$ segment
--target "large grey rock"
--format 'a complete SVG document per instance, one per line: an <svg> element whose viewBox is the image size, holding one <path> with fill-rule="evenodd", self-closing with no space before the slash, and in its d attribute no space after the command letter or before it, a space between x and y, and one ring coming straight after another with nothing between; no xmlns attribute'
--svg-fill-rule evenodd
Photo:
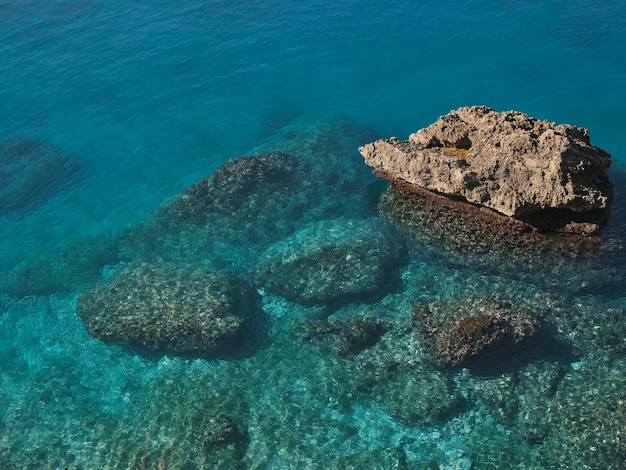
<svg viewBox="0 0 626 470"><path fill-rule="evenodd" d="M609 204L611 184L608 179L607 170L611 163L611 156L600 148L592 146L586 129L564 124L559 125L529 117L523 113L512 111L499 113L484 106L459 108L441 117L432 125L413 134L405 142L394 138L374 142L359 148L366 162L387 179L405 182L433 192L463 199L471 203L485 206L505 215L532 222L537 213L556 210L577 214L606 210Z"/></svg>

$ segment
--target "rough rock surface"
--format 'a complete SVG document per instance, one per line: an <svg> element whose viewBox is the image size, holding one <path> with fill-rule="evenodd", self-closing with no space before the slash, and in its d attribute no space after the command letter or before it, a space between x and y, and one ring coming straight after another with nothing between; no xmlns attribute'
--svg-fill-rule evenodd
<svg viewBox="0 0 626 470"><path fill-rule="evenodd" d="M303 305L333 305L352 299L387 293L389 285L399 281L397 270L404 257L404 244L384 221L377 219L352 220L342 218L312 223L289 237L269 247L260 257L255 276L256 285Z"/></svg>
<svg viewBox="0 0 626 470"><path fill-rule="evenodd" d="M83 320L89 334L107 343L120 343L154 352L209 358L219 357L224 358L241 356L253 352L259 344L263 329L257 293L239 280L210 272L205 269L180 268L164 264L145 262L126 266L107 281L80 296L77 307L77 313Z"/></svg>
<svg viewBox="0 0 626 470"><path fill-rule="evenodd" d="M184 220L205 223L208 213L229 214L239 212L239 217L250 212L256 215L273 193L290 188L295 183L298 160L286 152L269 152L254 156L246 156L230 160L221 165L215 172L190 186L175 200L160 211L160 217L173 217L178 220Z"/></svg>
<svg viewBox="0 0 626 470"><path fill-rule="evenodd" d="M611 163L610 155L598 147L592 146L586 129L564 124L558 125L529 117L523 113L512 111L499 113L484 106L459 108L441 117L432 125L413 134L405 142L394 138L374 142L359 148L367 164L375 168L380 176L409 183L431 191L487 207L507 216L518 218L538 227L553 230L574 221L575 226L568 229L584 232L595 231L605 218L610 199L612 186L608 178L607 170Z"/></svg>
<svg viewBox="0 0 626 470"><path fill-rule="evenodd" d="M540 324L533 314L525 309L508 305L503 305L483 299L466 299L459 302L437 301L429 305L418 303L414 308L411 316L413 327L420 332L436 355L435 363L441 366L465 366L476 365L488 359L496 357L501 360L505 357L519 353L523 345L536 336L540 329Z"/></svg>

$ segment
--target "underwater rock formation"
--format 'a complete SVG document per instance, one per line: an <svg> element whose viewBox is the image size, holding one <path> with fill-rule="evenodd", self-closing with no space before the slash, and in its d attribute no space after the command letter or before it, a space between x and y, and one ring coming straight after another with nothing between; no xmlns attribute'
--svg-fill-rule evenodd
<svg viewBox="0 0 626 470"><path fill-rule="evenodd" d="M405 252L404 243L393 231L385 221L378 219L351 219L341 218L311 223L289 237L270 246L260 257L255 272L255 284L292 301L305 305L335 306L356 299L362 300L386 294L399 280L398 268L403 261Z"/></svg>
<svg viewBox="0 0 626 470"><path fill-rule="evenodd" d="M541 230L581 233L594 233L606 222L612 189L607 170L611 164L611 156L600 148L591 145L587 130L565 124L558 125L526 116L522 113L513 111L499 113L484 106L459 108L440 118L430 126L412 134L406 142L393 138L374 142L359 148L367 164L374 167L377 175L396 183L413 185L437 194L441 194L491 209L502 215L513 217Z"/></svg>
<svg viewBox="0 0 626 470"><path fill-rule="evenodd" d="M420 302L414 308L411 315L413 327L420 332L429 343L436 356L435 362L444 367L468 366L490 358L508 356L520 351L520 347L536 336L540 329L540 324L533 314L525 309L501 305L482 299L467 299L460 302L437 301L429 305Z"/></svg>
<svg viewBox="0 0 626 470"><path fill-rule="evenodd" d="M618 220L612 215L611 222L602 232L601 236L582 236L574 234L536 232L514 219L504 219L488 209L477 210L474 206L412 186L391 184L380 198L378 206L380 213L401 231L410 235L412 241L410 245L421 259L438 260L450 266L467 268L475 272L498 273L510 279L517 279L540 284L548 283L560 292L578 295L594 292L619 291L624 284L622 245L621 237L611 237L611 231L615 232L612 223Z"/></svg>
<svg viewBox="0 0 626 470"><path fill-rule="evenodd" d="M244 397L232 376L207 371L200 361L192 361L200 364L186 364L185 368L171 368L143 383L141 397L136 399L134 410L118 424L118 435L112 438L119 449L124 449L118 456L119 464L114 466L127 468L164 469L201 468L240 469L245 467L243 462L250 439L247 430L251 416Z"/></svg>
<svg viewBox="0 0 626 470"><path fill-rule="evenodd" d="M340 217L361 218L372 216L376 211L374 198L365 193L373 178L357 151L358 146L378 137L371 129L346 121L327 118L296 121L282 130L245 156L226 161L211 174L183 190L181 194L169 200L138 224L123 231L51 247L43 256L40 250L0 268L0 293L8 293L13 296L42 295L65 291L80 282L91 282L99 277L104 266L146 259L157 259L176 264L203 264L216 271L247 273L253 270L258 256L273 243L292 234L306 224L323 219Z"/></svg>
<svg viewBox="0 0 626 470"><path fill-rule="evenodd" d="M263 341L264 327L257 293L242 281L201 268L186 268L148 262L127 265L111 277L108 282L102 283L81 295L78 300L77 313L82 319L89 334L107 343L120 343L152 352L209 358L226 358L244 356L255 351Z"/></svg>
<svg viewBox="0 0 626 470"><path fill-rule="evenodd" d="M199 223L206 222L207 213L231 214L235 212L242 214L250 211L257 213L273 193L293 187L296 173L299 166L298 160L286 152L268 152L255 156L245 156L230 160L221 165L215 172L184 190L182 194L160 212L161 216Z"/></svg>
<svg viewBox="0 0 626 470"><path fill-rule="evenodd" d="M325 342L332 338L333 347L339 355L346 356L358 353L376 344L384 332L384 328L380 320L374 317L368 316L358 316L345 321L324 319L318 320L309 320L300 325L296 329L296 334L302 341L310 341L314 339L319 339Z"/></svg>
<svg viewBox="0 0 626 470"><path fill-rule="evenodd" d="M366 310L365 313L353 313L343 318L309 319L294 327L293 333L310 356L320 355L328 365L327 373L337 383L343 384L346 393L373 400L393 418L406 425L424 427L440 425L461 412L465 406L464 399L454 388L454 382L446 372L422 369L420 362L421 351L413 331L404 318L397 316L378 315L375 310Z"/></svg>
<svg viewBox="0 0 626 470"><path fill-rule="evenodd" d="M74 181L78 176L81 170L80 163L61 150L49 144L25 137L13 137L0 142L0 213L10 213L35 209L44 203L64 186Z"/></svg>

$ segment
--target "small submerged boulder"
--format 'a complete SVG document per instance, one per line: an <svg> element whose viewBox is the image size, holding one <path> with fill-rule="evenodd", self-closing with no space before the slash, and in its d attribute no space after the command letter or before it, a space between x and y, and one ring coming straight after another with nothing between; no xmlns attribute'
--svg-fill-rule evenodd
<svg viewBox="0 0 626 470"><path fill-rule="evenodd" d="M434 355L433 362L441 367L450 367L480 365L491 359L505 362L521 352L524 346L540 332L540 324L535 315L525 309L508 305L503 305L483 299L466 299L458 301L437 301L430 304L418 303L412 311L411 318L413 327L420 332L427 345L430 353Z"/></svg>
<svg viewBox="0 0 626 470"><path fill-rule="evenodd" d="M35 209L43 204L58 191L68 184L74 182L82 170L80 163L61 150L49 144L26 137L12 137L0 142L0 213L13 213L21 211Z"/></svg>
<svg viewBox="0 0 626 470"><path fill-rule="evenodd" d="M403 262L405 251L404 243L385 221L377 218L363 219L352 219L341 218L311 223L289 237L272 245L260 256L255 272L256 285L292 301L305 305L335 306L344 302L385 295L399 280L398 268Z"/></svg>
<svg viewBox="0 0 626 470"><path fill-rule="evenodd" d="M395 183L406 184L489 208L505 216L513 217L541 230L591 233L597 231L606 221L612 189L607 170L611 164L611 156L600 148L592 146L586 129L564 124L558 125L533 118L516 111L498 112L483 106L459 108L438 119L435 123L413 134L405 142L394 138L376 141L359 148L367 164L375 168L376 174Z"/></svg>
<svg viewBox="0 0 626 470"><path fill-rule="evenodd" d="M226 358L244 356L253 352L262 344L264 328L258 295L253 289L241 280L209 271L203 268L179 267L151 262L128 264L107 281L79 296L77 312L82 319L90 335L107 343L120 343L152 352L209 358Z"/></svg>

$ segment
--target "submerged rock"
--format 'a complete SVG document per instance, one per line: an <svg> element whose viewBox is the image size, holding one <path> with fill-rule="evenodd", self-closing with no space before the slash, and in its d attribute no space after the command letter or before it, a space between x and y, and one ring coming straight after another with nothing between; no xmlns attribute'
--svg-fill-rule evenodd
<svg viewBox="0 0 626 470"><path fill-rule="evenodd" d="M468 366L479 363L491 358L505 359L520 352L522 346L537 335L540 329L540 324L533 314L525 309L501 305L482 299L468 299L460 302L451 302L437 301L429 305L421 303L416 305L412 312L412 323L414 328L419 331L429 344L436 356L435 362L443 366Z"/></svg>
<svg viewBox="0 0 626 470"><path fill-rule="evenodd" d="M201 361L180 362L181 367L173 366L176 361L169 361L169 366L141 385L141 398L137 399L130 416L126 416L118 425L123 438L113 439L114 445L119 451L112 461L115 467L145 469L200 468L239 469L245 468L243 462L250 440L248 431L250 416L243 387L225 364L218 373Z"/></svg>
<svg viewBox="0 0 626 470"><path fill-rule="evenodd" d="M377 175L396 183L407 184L491 209L502 215L513 217L541 230L592 233L606 222L612 187L606 171L611 164L611 156L600 148L592 146L586 129L565 124L559 125L536 119L514 111L500 113L483 106L459 108L440 118L430 126L411 135L406 142L393 138L374 142L359 148L367 164L375 168Z"/></svg>
<svg viewBox="0 0 626 470"><path fill-rule="evenodd" d="M10 213L35 209L44 203L58 191L66 185L76 180L81 170L81 166L78 161L73 159L63 151L49 144L25 137L13 137L0 142L0 213Z"/></svg>
<svg viewBox="0 0 626 470"><path fill-rule="evenodd" d="M81 295L78 300L77 313L82 319L89 334L107 343L120 343L157 353L169 353L209 358L225 358L246 355L254 351L261 343L264 330L257 293L240 280L203 269L182 268L148 262L128 265L106 282Z"/></svg>
<svg viewBox="0 0 626 470"><path fill-rule="evenodd" d="M296 178L296 170L300 170L298 160L286 152L268 152L255 156L245 156L230 160L221 165L215 172L185 189L181 195L160 211L160 216L199 223L205 223L209 213L225 214L229 215L238 212L239 217L248 212L257 214L267 202L268 198L278 191L293 188Z"/></svg>
<svg viewBox="0 0 626 470"><path fill-rule="evenodd" d="M420 348L409 325L397 315L378 314L375 309L341 318L309 319L297 325L293 331L310 356L321 355L327 365L326 371L333 381L345 387L345 392L338 396L352 395L357 402L372 400L394 419L405 425L423 427L441 425L462 411L466 407L463 397L455 390L452 378L446 372L423 369L420 364Z"/></svg>
<svg viewBox="0 0 626 470"><path fill-rule="evenodd" d="M306 305L333 306L356 299L362 300L366 298L385 295L399 280L398 269L404 258L404 244L384 221L376 218L357 220L340 218L311 223L291 236L270 246L260 257L255 272L255 284L292 301Z"/></svg>
<svg viewBox="0 0 626 470"><path fill-rule="evenodd" d="M540 233L513 219L506 219L485 208L477 210L474 206L412 186L391 184L385 192L378 203L379 211L399 230L410 236L410 248L419 258L440 262L447 266L469 269L472 273L499 274L508 279L522 280L537 285L547 286L563 294L574 295L621 292L624 284L623 259L621 234L615 230L616 217L612 214L611 222L602 232L601 236L582 236L578 234L552 233Z"/></svg>
<svg viewBox="0 0 626 470"><path fill-rule="evenodd" d="M376 344L384 332L384 327L379 319L371 316L359 316L354 318L350 318L344 321L323 319L324 320L309 320L300 325L296 329L296 334L302 341L310 341L316 339L333 343L333 348L340 356L346 356L359 353L364 350Z"/></svg>

